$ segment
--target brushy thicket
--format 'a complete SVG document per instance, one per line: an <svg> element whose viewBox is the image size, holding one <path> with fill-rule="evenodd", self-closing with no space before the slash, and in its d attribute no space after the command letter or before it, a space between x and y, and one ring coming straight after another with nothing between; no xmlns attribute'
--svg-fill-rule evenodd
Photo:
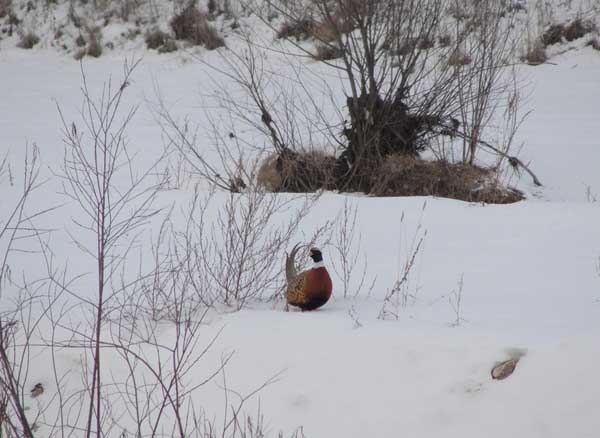
<svg viewBox="0 0 600 438"><path fill-rule="evenodd" d="M431 161L424 160L417 157L399 153L390 155L380 164L374 164L371 170L371 175L362 191L372 196L435 196L480 203L505 204L517 202L524 199L523 193L515 189L505 187L498 182L495 170L461 163L451 163L443 159ZM321 151L312 151L303 153L295 152L283 155L271 155L263 161L257 173L257 184L267 191L300 193L317 191L321 189L330 190L344 190L338 184L335 175L336 158Z"/></svg>
<svg viewBox="0 0 600 438"><path fill-rule="evenodd" d="M176 39L181 40L185 40L194 45L201 45L209 50L213 50L225 46L224 40L208 21L208 17L200 11L191 3L178 14L173 17L170 24Z"/></svg>

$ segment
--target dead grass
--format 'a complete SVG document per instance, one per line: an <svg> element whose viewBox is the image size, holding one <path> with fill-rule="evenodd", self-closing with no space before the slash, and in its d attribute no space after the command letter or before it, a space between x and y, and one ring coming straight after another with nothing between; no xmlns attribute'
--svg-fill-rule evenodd
<svg viewBox="0 0 600 438"><path fill-rule="evenodd" d="M87 38L85 38L81 35L77 38L76 43L79 47L83 42L84 47L77 51L74 56L74 59L79 60L86 56L98 58L102 55L103 51L102 40L102 33L100 28L96 26L90 27L86 26L85 29L86 30Z"/></svg>
<svg viewBox="0 0 600 438"><path fill-rule="evenodd" d="M266 158L259 167L256 178L257 185L270 192L313 192L320 189L333 189L332 180L333 170L336 158L321 151L301 152L303 153L287 151L286 155L272 155Z"/></svg>
<svg viewBox="0 0 600 438"><path fill-rule="evenodd" d="M598 51L600 51L600 39L597 37L593 37L587 44L587 46L591 46L594 49Z"/></svg>
<svg viewBox="0 0 600 438"><path fill-rule="evenodd" d="M200 12L192 3L179 14L174 16L171 20L170 24L177 40L185 40L195 45L201 45L209 50L213 50L225 46L225 42L213 26L209 23L206 15Z"/></svg>
<svg viewBox="0 0 600 438"><path fill-rule="evenodd" d="M40 40L39 38L35 33L31 32L26 32L19 35L19 40L17 43L17 47L24 49L31 49L36 45L38 44Z"/></svg>
<svg viewBox="0 0 600 438"><path fill-rule="evenodd" d="M277 39L287 39L294 38L298 41L302 41L307 39L312 36L315 29L317 25L313 19L309 18L303 18L295 21L287 21L282 24L277 34Z"/></svg>
<svg viewBox="0 0 600 438"><path fill-rule="evenodd" d="M453 164L443 160L427 161L414 157L401 154L387 156L382 164L373 167L366 191L370 196L435 196L461 200L469 202L478 202L500 204L514 203L524 199L523 194L515 189L507 188L498 183L494 170L463 164ZM288 151L283 159L281 155L271 155L264 160L257 171L256 181L258 186L269 192L313 192L321 189L334 190L338 189L334 174L336 163L335 157L319 151L300 153Z"/></svg>
<svg viewBox="0 0 600 438"><path fill-rule="evenodd" d="M561 42L564 40L570 42L583 37L587 34L595 30L595 26L593 23L585 21L581 19L576 19L566 25L560 24L551 25L542 35L541 40L545 46L553 45Z"/></svg>
<svg viewBox="0 0 600 438"><path fill-rule="evenodd" d="M11 0L0 0L0 18L3 18L8 15L11 11Z"/></svg>
<svg viewBox="0 0 600 438"><path fill-rule="evenodd" d="M566 40L570 42L583 37L587 34L595 30L595 26L592 22L587 22L581 19L576 19L567 26L564 31L564 36Z"/></svg>
<svg viewBox="0 0 600 438"><path fill-rule="evenodd" d="M513 189L506 188L497 183L494 172L490 169L464 164L453 164L443 160L429 161L403 155L393 155L388 157L373 178L371 195L380 196L435 196L461 200L469 202L479 202L499 204L513 203L524 199L523 194Z"/></svg>
<svg viewBox="0 0 600 438"><path fill-rule="evenodd" d="M548 59L546 54L545 47L542 41L538 41L532 46L524 57L526 62L531 65L539 65L545 63Z"/></svg>
<svg viewBox="0 0 600 438"><path fill-rule="evenodd" d="M340 58L343 54L342 50L334 44L317 43L315 47L315 51L312 56L314 60L321 61L326 61L335 59Z"/></svg>
<svg viewBox="0 0 600 438"><path fill-rule="evenodd" d="M448 59L448 65L453 66L463 66L468 65L472 62L472 58L467 54L466 54L459 50L454 50Z"/></svg>
<svg viewBox="0 0 600 438"><path fill-rule="evenodd" d="M148 31L145 36L145 42L148 49L159 49L169 43L169 41L173 41L173 38L168 34L158 29L153 29L155 30Z"/></svg>

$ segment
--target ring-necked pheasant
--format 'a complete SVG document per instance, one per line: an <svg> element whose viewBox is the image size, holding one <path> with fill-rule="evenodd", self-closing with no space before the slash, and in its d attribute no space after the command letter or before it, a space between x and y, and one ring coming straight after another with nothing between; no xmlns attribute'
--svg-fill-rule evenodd
<svg viewBox="0 0 600 438"><path fill-rule="evenodd" d="M332 282L328 272L324 265L321 251L317 248L310 248L309 256L313 259L314 263L312 268L297 274L295 262L295 257L300 247L298 243L292 250L286 259L286 277L287 281L286 300L288 305L296 306L304 310L313 310L318 308L325 304L331 296L332 292Z"/></svg>

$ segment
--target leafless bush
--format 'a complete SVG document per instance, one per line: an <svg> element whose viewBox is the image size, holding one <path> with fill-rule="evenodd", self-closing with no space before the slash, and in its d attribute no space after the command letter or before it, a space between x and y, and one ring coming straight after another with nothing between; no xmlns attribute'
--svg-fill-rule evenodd
<svg viewBox="0 0 600 438"><path fill-rule="evenodd" d="M135 108L123 113L120 106L131 75L137 64L125 65L125 77L116 87L109 81L100 99L95 101L91 93L82 67L84 109L81 114L82 120L79 129L74 122L68 123L59 107L63 127L64 141L66 148L63 169L63 193L77 204L86 219L73 222L79 228L78 237L72 237L84 254L93 260L98 280L95 301L84 299L84 303L89 306L94 315L89 337L91 363L88 378L90 396L86 406L88 410L85 428L87 435L102 432L102 403L104 392L101 380L102 327L116 295L120 292L112 280L124 263L139 230L158 211L151 206L162 183L148 184L148 179L156 167L157 162L149 169L140 173L136 170L129 152L126 137L126 128L136 112ZM89 248L81 237L87 233L95 240L95 245ZM130 243L121 248L124 238ZM122 177L129 181L123 185Z"/></svg>
<svg viewBox="0 0 600 438"><path fill-rule="evenodd" d="M34 32L30 31L28 32L24 32L19 34L19 40L17 43L17 47L24 49L31 49L38 44L40 40L38 36Z"/></svg>
<svg viewBox="0 0 600 438"><path fill-rule="evenodd" d="M502 3L492 0L486 0L478 2L473 14L473 20L477 22L477 26L471 31L472 35L463 42L465 49L471 56L472 61L467 67L455 69L460 107L459 111L461 124L460 131L463 135L463 154L462 161L474 165L477 152L481 147L480 139L486 135L485 129L490 125L493 115L497 113L506 96L512 92L514 83L510 74L508 67L516 50L516 40L506 32L513 26L515 19L514 14L505 14L503 19L498 18L504 11ZM457 40L459 34L464 31L457 26ZM518 111L518 107L513 106L511 110Z"/></svg>
<svg viewBox="0 0 600 438"><path fill-rule="evenodd" d="M333 270L340 279L344 298L351 297L355 297L362 291L364 287L368 286L367 292L370 293L374 287L376 278L368 285L366 284L368 267L368 259L366 255L361 253L362 245L362 235L358 226L358 210L356 206L351 206L346 199L340 217L336 218L332 245L337 256L331 258ZM356 283L353 287L352 283Z"/></svg>
<svg viewBox="0 0 600 438"><path fill-rule="evenodd" d="M462 12L455 17L457 33L453 45L441 44L433 50L435 38L448 33L447 20L443 18L447 2L435 0L421 1L406 0L398 1L312 0L302 9L285 4L273 6L285 19L283 27L277 30L277 36L286 39L308 55L314 55L299 41L308 38L316 39L317 47L327 48L316 58L342 74L348 83L346 99L347 113L339 109L342 120L337 125L329 119L332 143L338 145L340 152L336 157L333 182L337 190L372 192L371 182L374 169L378 169L388 156L398 154L417 156L430 145L432 140L441 136L454 137L461 122L469 121L460 132L470 154L465 159L473 166L476 149L487 148L485 139L492 115L500 108L496 103L504 98L504 71L515 48L513 42L504 37L514 18L501 2L451 2ZM286 121L274 120L272 109L265 105L265 99L254 99L265 128L265 134L271 137L276 154L282 155L297 145L281 140ZM250 95L261 96L260 82L255 80L255 60L258 55L251 51L248 55L237 57L233 64L238 63L236 81L246 85ZM340 140L336 128L343 125L344 139ZM313 113L322 114L322 109L315 105ZM337 53L328 53L332 47ZM330 62L334 55L337 61Z"/></svg>
<svg viewBox="0 0 600 438"><path fill-rule="evenodd" d="M185 40L195 45L202 45L209 50L213 50L225 45L223 38L218 33L210 24L207 19L206 15L201 12L195 7L193 3L191 3L172 19L170 23L176 39Z"/></svg>
<svg viewBox="0 0 600 438"><path fill-rule="evenodd" d="M413 304L417 301L418 286L414 287L412 283L414 280L413 276L418 257L422 255L425 240L427 236L427 230L422 228L422 216L419 222L410 241L403 235L404 213L403 213L400 220L400 230L399 267L398 276L391 289L387 292L378 316L379 319L399 319L401 310L406 308L409 304ZM426 208L426 203L423 203L422 215ZM405 254L403 260L400 259L402 250Z"/></svg>
<svg viewBox="0 0 600 438"><path fill-rule="evenodd" d="M275 194L266 193L259 190L249 190L239 194L229 192L222 204L218 206L216 220L209 220L208 211L217 200L214 195L202 200L197 192L189 209L186 232L180 237L182 260L197 301L205 305L222 304L235 309L241 309L253 300L267 299L278 293L283 270L284 252L316 198L297 199L298 207L293 207L293 201L285 200Z"/></svg>
<svg viewBox="0 0 600 438"><path fill-rule="evenodd" d="M36 228L34 221L49 210L28 211L31 196L41 183L39 179L39 150L35 147L26 149L23 171L23 186L14 204L6 209L0 217L0 297L3 303L0 314L0 435L11 437L22 436L28 438L32 438L37 417L27 411L26 395L29 390L25 386L28 382L32 358L32 337L42 317L33 309L39 299L38 290L30 290L27 283L19 287L12 277L9 261L14 252L25 252L26 248L20 249L19 244L33 237L43 235L46 231ZM5 296L5 288L10 287L21 289L17 295ZM0 176L7 165L7 162L4 158L0 164Z"/></svg>

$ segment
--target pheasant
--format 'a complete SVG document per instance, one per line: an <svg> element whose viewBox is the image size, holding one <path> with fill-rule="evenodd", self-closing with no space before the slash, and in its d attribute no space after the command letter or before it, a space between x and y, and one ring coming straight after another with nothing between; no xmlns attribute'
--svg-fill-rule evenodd
<svg viewBox="0 0 600 438"><path fill-rule="evenodd" d="M299 249L297 244L286 258L286 275L287 283L286 298L287 304L298 307L304 311L317 309L325 304L331 296L332 292L332 282L328 272L324 265L321 251L317 248L311 248L309 254L314 262L313 268L297 274L295 263L295 257Z"/></svg>

